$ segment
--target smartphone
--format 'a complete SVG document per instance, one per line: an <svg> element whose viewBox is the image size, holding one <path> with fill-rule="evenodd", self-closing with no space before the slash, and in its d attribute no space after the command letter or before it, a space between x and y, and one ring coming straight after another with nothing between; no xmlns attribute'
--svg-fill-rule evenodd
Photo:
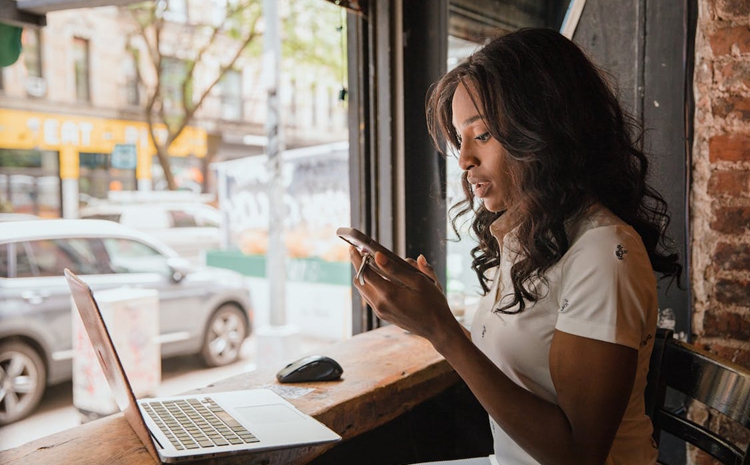
<svg viewBox="0 0 750 465"><path fill-rule="evenodd" d="M354 228L344 227L337 228L336 234L342 239L352 245L363 255L366 253L374 256L375 252L382 252L390 261L394 262L408 270L414 270L424 274L417 268L413 266L390 250L364 233ZM368 265L383 278L400 285L406 286L405 284L391 277L377 266L374 260L369 260ZM435 281L430 277L425 275L432 281Z"/></svg>

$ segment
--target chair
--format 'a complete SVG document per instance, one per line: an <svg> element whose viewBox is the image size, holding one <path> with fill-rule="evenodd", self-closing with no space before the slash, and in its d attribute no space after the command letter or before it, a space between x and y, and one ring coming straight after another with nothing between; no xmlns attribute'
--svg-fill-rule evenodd
<svg viewBox="0 0 750 465"><path fill-rule="evenodd" d="M687 401L695 400L725 415L728 420L739 424L741 428L750 429L750 370L720 358L708 352L671 338L671 334L663 333L663 353L657 353L656 345L661 342L657 336L651 362L659 371L653 375L659 381L653 384L650 375L646 392L648 412L654 425L654 437L658 443L660 431L664 431L706 452L724 464L731 465L750 465L750 445L746 445L744 450L729 441L720 434L692 421L685 416ZM673 389L686 396L684 405L675 411L665 407L666 388Z"/></svg>
<svg viewBox="0 0 750 465"><path fill-rule="evenodd" d="M647 385L645 393L645 405L647 414L654 422L654 415L657 404L661 406L664 402L666 389L664 384L660 382L661 376L661 369L667 342L673 339L673 330L664 328L657 328L654 344L652 351L647 378ZM654 433L654 438L658 443L658 432L655 428Z"/></svg>

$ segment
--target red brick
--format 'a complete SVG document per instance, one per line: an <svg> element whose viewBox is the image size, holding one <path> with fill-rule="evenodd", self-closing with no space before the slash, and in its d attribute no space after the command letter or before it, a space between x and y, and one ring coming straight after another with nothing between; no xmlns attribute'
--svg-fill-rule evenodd
<svg viewBox="0 0 750 465"><path fill-rule="evenodd" d="M727 20L730 19L748 19L746 18L750 13L750 3L746 0L715 0L716 11L719 18Z"/></svg>
<svg viewBox="0 0 750 465"><path fill-rule="evenodd" d="M708 185L708 193L713 196L720 196L740 198L750 196L750 171L738 171L716 171L712 172Z"/></svg>
<svg viewBox="0 0 750 465"><path fill-rule="evenodd" d="M720 337L741 340L750 334L750 318L741 315L733 312L718 310L709 310L704 317L703 325L705 337ZM750 302L746 303L750 306Z"/></svg>
<svg viewBox="0 0 750 465"><path fill-rule="evenodd" d="M722 134L712 137L709 141L709 158L712 163L719 161L746 161L750 160L750 136L743 134Z"/></svg>
<svg viewBox="0 0 750 465"><path fill-rule="evenodd" d="M720 303L746 307L750 307L750 281L739 279L718 279L714 287L715 299Z"/></svg>
<svg viewBox="0 0 750 465"><path fill-rule="evenodd" d="M750 52L750 26L739 26L735 27L724 28L716 30L709 38L714 55L727 55L731 53L732 46L736 44L738 46L740 53L746 53Z"/></svg>
<svg viewBox="0 0 750 465"><path fill-rule="evenodd" d="M718 232L728 234L743 234L750 230L750 206L739 206L737 207L720 207L715 212L715 219L711 224L711 228Z"/></svg>
<svg viewBox="0 0 750 465"><path fill-rule="evenodd" d="M750 369L750 344L747 344L743 347L738 348L736 347L732 347L719 343L714 343L705 348L711 352L724 359L730 361L746 368ZM747 341L747 337L743 340Z"/></svg>
<svg viewBox="0 0 750 465"><path fill-rule="evenodd" d="M726 98L718 98L712 102L712 111L715 117L726 118L731 117L743 120L750 120L750 97L746 97L741 95L732 95Z"/></svg>
<svg viewBox="0 0 750 465"><path fill-rule="evenodd" d="M742 61L733 60L729 61L721 61L715 65L714 79L717 85L729 89L733 89L739 92L744 87L750 87L750 62Z"/></svg>
<svg viewBox="0 0 750 465"><path fill-rule="evenodd" d="M745 271L750 270L750 244L744 243L735 244L722 242L717 245L713 255L713 261L716 266L722 270L729 271Z"/></svg>

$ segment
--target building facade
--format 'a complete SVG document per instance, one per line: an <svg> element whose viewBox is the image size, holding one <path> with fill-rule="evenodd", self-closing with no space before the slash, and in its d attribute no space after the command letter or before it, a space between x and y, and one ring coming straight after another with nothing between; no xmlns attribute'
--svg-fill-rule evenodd
<svg viewBox="0 0 750 465"><path fill-rule="evenodd" d="M163 172L157 158L145 112L150 87L156 79L143 38L134 33L135 23L127 8L114 6L49 13L45 28L25 27L22 38L23 52L15 64L2 69L0 81L0 211L30 213L45 217L77 217L79 204L90 199L106 197L110 190L148 190L165 188ZM179 188L201 192L213 192L208 163L264 153L266 100L260 55L250 52L242 55L211 89L186 128L169 148L170 166ZM338 101L342 78L314 68L292 75L282 73L280 86L286 147L298 147L347 139L345 102ZM207 18L218 24L226 6L219 2L172 0L164 16L166 23L161 43L161 78L164 86L177 86L186 62L194 55L202 33L199 24ZM218 51L203 57L203 68L195 73L195 100L212 82L238 40L226 34ZM154 137L160 142L168 135L165 126L155 125ZM164 106L170 105L169 93L180 89L167 90ZM262 45L262 34L253 40Z"/></svg>

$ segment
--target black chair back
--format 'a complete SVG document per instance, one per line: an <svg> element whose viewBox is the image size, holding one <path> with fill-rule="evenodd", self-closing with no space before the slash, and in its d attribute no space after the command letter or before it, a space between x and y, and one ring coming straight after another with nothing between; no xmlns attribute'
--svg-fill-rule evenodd
<svg viewBox="0 0 750 465"><path fill-rule="evenodd" d="M719 432L712 431L706 427L688 419L685 414L687 408L681 408L677 411L664 408L665 389L670 388L686 395L686 404L692 400L697 401L725 415L725 421L730 421L750 431L750 370L720 358L708 352L671 338L665 341L663 355L657 354L657 358L663 357L659 365L658 384L653 387L649 378L649 387L654 389L650 414L655 427L654 437L658 440L660 431L665 431L682 440L695 446L711 455L722 463L730 465L750 465L750 445L744 445L744 449L731 442Z"/></svg>

